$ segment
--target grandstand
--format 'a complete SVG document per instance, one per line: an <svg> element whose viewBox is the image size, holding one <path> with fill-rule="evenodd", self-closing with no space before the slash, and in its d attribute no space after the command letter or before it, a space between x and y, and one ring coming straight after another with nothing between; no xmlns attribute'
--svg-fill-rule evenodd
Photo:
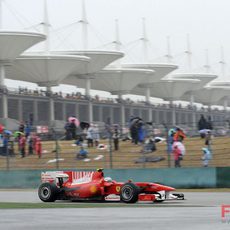
<svg viewBox="0 0 230 230"><path fill-rule="evenodd" d="M0 45L2 62L14 61L1 66L0 81L0 121L8 130L17 129L18 121L27 121L29 116L33 117L33 125L49 125L55 127L62 127L67 118L74 115L81 121L96 122L105 122L109 116L111 123L118 123L122 126L126 125L131 115L138 116L147 121L152 121L157 124L168 123L175 125L192 122L196 124L201 114L210 115L213 121L224 121L230 117L226 98L228 97L230 88L224 82L220 85L206 85L216 79L221 80L220 76L212 73L197 73L191 70L187 73L173 73L170 78L170 74L177 69L182 69L177 64L151 61L147 54L143 60L124 62L123 56L128 58L129 52L120 51L119 30L116 30L115 50L98 50L94 47L87 47L87 32L89 23L86 17L84 6L82 6L82 17L79 22L82 26L82 37L85 44L81 49L62 50L52 49L51 35L47 5L44 0L44 20L41 24L44 34L19 34L14 31L7 32L8 39L4 39L6 34L3 30L0 34L1 41ZM66 84L77 86L86 93L79 97L78 92L70 92L65 96L61 93L53 92L51 87ZM18 91L8 88L5 79L12 81L18 80L36 84L38 88L34 90L27 88ZM45 39L44 47L34 51L26 49L19 41L30 42L27 46ZM143 33L139 42L144 46L142 52L146 55L149 42L145 32L145 21L143 18ZM91 90L105 91L111 94L109 99L105 100L98 96L95 100ZM141 95L143 99L139 102L123 98L128 95L133 96ZM211 106L220 104L224 101L224 106L217 110ZM10 47L14 55L9 58L9 50L4 47ZM191 50L188 43L187 52L190 61ZM174 100L185 100L186 98L186 103L182 102L178 103ZM38 38L33 43L32 37ZM156 103L161 100L163 104ZM14 41L13 45L8 41ZM197 102L203 105L193 104ZM167 57L171 56L169 52ZM41 89L42 85L45 89ZM198 88L200 93L198 96Z"/></svg>
<svg viewBox="0 0 230 230"><path fill-rule="evenodd" d="M173 126L182 126L189 131L195 128L201 115L210 116L215 128L228 130L230 116L228 102L230 85L214 73L196 73L190 69L188 73L173 73L178 68L178 64L153 62L145 56L145 60L130 63L120 62L120 58L127 57L129 52L124 53L118 48L112 51L108 50L90 50L86 43L81 50L66 50L62 51L49 49L51 45L47 7L44 3L44 20L41 24L45 34L32 33L0 32L0 48L1 52L0 63L0 122L8 130L13 131L17 130L19 121L30 121L34 128L40 126L49 127L53 130L60 128L63 132L66 120L70 117L76 116L80 122L104 124L109 120L111 124L117 124L122 128L127 128L131 116L139 117L145 122L153 123L156 128L169 124ZM0 156L0 169L52 169L65 168L90 169L99 167L110 168L156 168L173 167L173 160L168 157L165 143L158 143L156 152L146 155L146 157L160 157L165 159L158 162L152 162L134 163L141 157L145 157L141 152L142 145L133 145L129 141L121 142L120 151L89 149L89 161L76 160L77 147L70 141L58 140L59 148L54 140L48 141L43 140L43 154L41 160L35 155L29 155L22 159L15 146L15 155L8 157ZM182 163L182 167L196 167L202 166L201 158L202 154L201 149L204 145L204 141L196 137L186 139L185 144L187 152ZM213 140L213 158L210 162L210 166L230 166L228 149L230 148L227 137L219 136ZM6 79L13 81L18 80L36 84L37 89L24 88L20 86L18 90L9 88L6 83ZM75 90L64 95L64 92L54 92L53 87L62 84L66 84L84 89L85 95ZM87 31L88 21L84 13L81 21L84 32L83 41L87 41ZM27 50L31 45L44 40L44 48L37 51ZM110 98L104 99L101 95L93 96L92 90L105 91L110 94ZM143 43L149 40L144 32L142 38L137 41L142 41L145 54L148 43ZM131 94L136 97L142 96L143 101L134 101L124 97ZM120 45L118 29L115 44ZM187 52L190 61L191 51L188 43ZM108 140L103 139L101 143L108 144ZM213 107L222 104L224 101L224 107ZM15 54L9 57L9 50ZM214 79L218 79L219 83L213 83ZM145 28L143 20L143 29ZM22 45L19 41L23 41Z"/></svg>

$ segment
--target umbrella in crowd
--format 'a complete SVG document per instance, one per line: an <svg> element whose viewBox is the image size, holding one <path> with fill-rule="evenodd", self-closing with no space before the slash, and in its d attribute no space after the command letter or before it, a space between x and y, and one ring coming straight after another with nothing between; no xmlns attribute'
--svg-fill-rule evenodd
<svg viewBox="0 0 230 230"><path fill-rule="evenodd" d="M168 136L173 136L174 135L176 131L175 128L171 128L168 132Z"/></svg>
<svg viewBox="0 0 230 230"><path fill-rule="evenodd" d="M184 144L183 143L178 141L179 142L174 142L173 145L173 149L175 145L176 146L177 146L178 149L180 149L182 155L185 155L186 150Z"/></svg>
<svg viewBox="0 0 230 230"><path fill-rule="evenodd" d="M133 117L130 121L130 128L135 125L138 124L139 125L143 124L143 120L139 117Z"/></svg>
<svg viewBox="0 0 230 230"><path fill-rule="evenodd" d="M98 150L104 150L108 149L108 146L104 144L99 144L97 147Z"/></svg>
<svg viewBox="0 0 230 230"><path fill-rule="evenodd" d="M155 143L160 143L166 140L165 138L159 137L155 137L154 139Z"/></svg>
<svg viewBox="0 0 230 230"><path fill-rule="evenodd" d="M12 135L12 132L8 130L4 130L4 134L11 135Z"/></svg>
<svg viewBox="0 0 230 230"><path fill-rule="evenodd" d="M0 133L3 133L4 127L1 123L0 126Z"/></svg>
<svg viewBox="0 0 230 230"><path fill-rule="evenodd" d="M14 132L14 137L16 138L20 135L24 135L24 133L19 131L15 131L17 132Z"/></svg>
<svg viewBox="0 0 230 230"><path fill-rule="evenodd" d="M206 133L210 132L212 131L209 129L203 129L198 131L200 132L198 133L203 134L208 134Z"/></svg>
<svg viewBox="0 0 230 230"><path fill-rule="evenodd" d="M88 122L80 122L80 127L82 130L87 129L91 126L90 125Z"/></svg>
<svg viewBox="0 0 230 230"><path fill-rule="evenodd" d="M70 122L74 121L75 125L78 127L80 124L79 120L75 117L69 117L68 120Z"/></svg>

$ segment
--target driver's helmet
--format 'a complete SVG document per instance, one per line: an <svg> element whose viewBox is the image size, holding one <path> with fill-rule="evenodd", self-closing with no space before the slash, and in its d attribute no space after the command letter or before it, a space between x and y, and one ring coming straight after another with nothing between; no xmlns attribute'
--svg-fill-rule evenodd
<svg viewBox="0 0 230 230"><path fill-rule="evenodd" d="M97 168L98 173L99 172L101 172L105 169L101 168Z"/></svg>
<svg viewBox="0 0 230 230"><path fill-rule="evenodd" d="M112 182L112 178L110 177L106 177L105 176L104 181L108 182Z"/></svg>

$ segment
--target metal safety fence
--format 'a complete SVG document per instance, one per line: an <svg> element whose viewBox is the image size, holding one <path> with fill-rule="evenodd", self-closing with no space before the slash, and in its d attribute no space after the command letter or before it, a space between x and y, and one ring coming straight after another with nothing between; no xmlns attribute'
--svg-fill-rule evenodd
<svg viewBox="0 0 230 230"><path fill-rule="evenodd" d="M41 140L42 151L40 157L36 151L36 147L34 144L32 153L29 152L30 141L26 140L25 147L25 154L23 157L20 148L20 144L18 138L14 134L10 135L9 139L6 144L0 143L0 170L28 169L58 169L67 168L92 169L100 167L107 168L160 168L175 167L175 158L173 152L169 150L169 130L178 128L170 124L164 124L156 126L152 123L143 123L143 133L144 138L136 143L132 140L132 136L130 131L130 127L113 124L96 125L95 130L96 140L93 139L92 146L89 142L87 135L88 129L82 129L78 128L75 132L74 138L68 134L64 127L59 129L52 127L46 127L44 132L37 133L35 128L30 132L36 134ZM197 130L182 124L179 128L182 129L187 136L182 142L186 151L180 163L180 167L204 167L204 157L203 148L207 147L206 143L206 138L201 135L202 133ZM210 145L212 153L207 166L230 166L230 150L229 129L228 125L224 126L219 126L216 122L211 131L211 138ZM119 130L119 149L115 150L114 131L116 126ZM145 148L149 139L154 139L155 150L150 151L146 151ZM77 156L81 149L87 150L88 155L80 160Z"/></svg>

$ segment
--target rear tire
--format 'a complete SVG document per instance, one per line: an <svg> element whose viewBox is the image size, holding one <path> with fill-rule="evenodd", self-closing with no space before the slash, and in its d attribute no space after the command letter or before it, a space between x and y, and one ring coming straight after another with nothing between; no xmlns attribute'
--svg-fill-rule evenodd
<svg viewBox="0 0 230 230"><path fill-rule="evenodd" d="M59 192L59 188L54 184L46 183L44 183L40 185L38 191L38 195L40 199L44 202L54 202L56 200L58 192Z"/></svg>
<svg viewBox="0 0 230 230"><path fill-rule="evenodd" d="M136 203L138 200L139 191L139 187L132 183L127 183L123 185L121 189L120 195L121 201L125 202L126 203Z"/></svg>

